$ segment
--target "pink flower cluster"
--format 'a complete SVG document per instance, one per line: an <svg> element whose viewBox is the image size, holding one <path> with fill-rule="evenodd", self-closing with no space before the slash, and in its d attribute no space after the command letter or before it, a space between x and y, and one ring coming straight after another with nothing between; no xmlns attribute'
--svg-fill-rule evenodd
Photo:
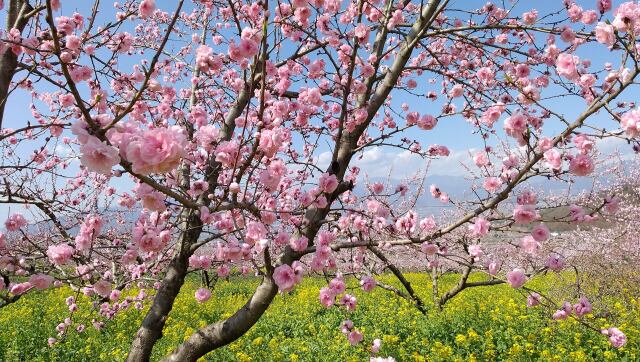
<svg viewBox="0 0 640 362"><path fill-rule="evenodd" d="M636 138L640 136L640 110L636 109L625 113L621 116L621 127L630 138Z"/></svg>
<svg viewBox="0 0 640 362"><path fill-rule="evenodd" d="M573 305L567 301L564 302L561 309L557 310L553 315L553 320L563 320L567 318L573 314L577 317L581 317L592 312L592 305L586 297L581 297L577 303Z"/></svg>
<svg viewBox="0 0 640 362"><path fill-rule="evenodd" d="M5 227L9 232L17 231L27 225L27 221L24 216L20 213L14 213L9 216L5 222Z"/></svg>
<svg viewBox="0 0 640 362"><path fill-rule="evenodd" d="M601 330L601 333L608 337L609 342L616 348L619 348L624 346L627 342L627 338L625 334L617 328L613 327L609 327L611 328Z"/></svg>
<svg viewBox="0 0 640 362"><path fill-rule="evenodd" d="M67 263L71 258L75 252L74 248L65 243L54 245L49 246L47 250L47 255L52 263L56 265L63 265Z"/></svg>
<svg viewBox="0 0 640 362"><path fill-rule="evenodd" d="M155 0L142 0L139 6L139 13L140 17L144 19L152 15L155 10L156 6L155 4Z"/></svg>
<svg viewBox="0 0 640 362"><path fill-rule="evenodd" d="M120 162L120 158L118 150L112 146L108 145L97 138L92 136L89 136L86 143L83 144L80 149L81 154L80 161L88 170L104 174L110 174L112 167Z"/></svg>
<svg viewBox="0 0 640 362"><path fill-rule="evenodd" d="M235 61L242 61L243 59L250 58L257 54L259 49L259 44L261 40L261 32L257 30L249 28L243 28L239 44L237 46L234 41L229 44L229 51L228 49L229 58Z"/></svg>
<svg viewBox="0 0 640 362"><path fill-rule="evenodd" d="M330 281L328 286L320 289L320 295L319 293L320 302L323 306L328 307L332 306L335 302L335 298L346 290L346 284L341 276L338 276Z"/></svg>
<svg viewBox="0 0 640 362"><path fill-rule="evenodd" d="M489 221L482 217L478 217L474 223L474 224L470 225L469 228L474 236L477 237L482 237L488 234L490 227L491 223Z"/></svg>
<svg viewBox="0 0 640 362"><path fill-rule="evenodd" d="M149 213L143 212L133 228L132 242L142 251L148 253L161 251L168 243L171 237L171 232L169 229L165 229L163 220L161 219L161 215L156 212Z"/></svg>
<svg viewBox="0 0 640 362"><path fill-rule="evenodd" d="M519 269L517 268L507 273L507 281L509 285L513 288L519 288L523 286L527 280L528 279L523 269Z"/></svg>
<svg viewBox="0 0 640 362"><path fill-rule="evenodd" d="M200 288L196 290L195 294L195 298L199 303L203 303L207 301L211 298L211 294L212 295L210 290L206 288Z"/></svg>
<svg viewBox="0 0 640 362"><path fill-rule="evenodd" d="M222 67L223 63L222 57L213 53L213 49L205 45L200 45L196 51L196 68L201 71L206 73L210 73L217 74Z"/></svg>
<svg viewBox="0 0 640 362"><path fill-rule="evenodd" d="M354 328L354 324L351 320L347 320L342 324L341 329L342 333L346 336L349 342L352 346L354 346L361 342L363 340L363 336L361 332Z"/></svg>
<svg viewBox="0 0 640 362"><path fill-rule="evenodd" d="M96 215L89 215L81 225L78 233L75 239L75 245L76 249L80 251L89 249L93 241L100 233L103 223L102 218Z"/></svg>
<svg viewBox="0 0 640 362"><path fill-rule="evenodd" d="M133 136L128 142L124 141L120 146L122 151L124 145L125 158L132 163L133 171L144 175L154 173L166 173L171 171L177 167L182 157L184 156L187 142L183 129L178 126L174 126L167 128L157 128L141 132Z"/></svg>
<svg viewBox="0 0 640 362"><path fill-rule="evenodd" d="M273 278L276 284L281 292L287 292L292 290L296 284L300 283L302 279L304 271L302 264L298 261L294 261L291 266L283 264L275 268L273 274Z"/></svg>

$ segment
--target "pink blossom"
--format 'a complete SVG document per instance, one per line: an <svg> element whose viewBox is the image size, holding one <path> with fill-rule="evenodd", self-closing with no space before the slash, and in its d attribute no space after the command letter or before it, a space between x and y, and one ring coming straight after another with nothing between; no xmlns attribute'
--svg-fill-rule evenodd
<svg viewBox="0 0 640 362"><path fill-rule="evenodd" d="M432 130L437 124L437 119L430 115L426 115L425 113L418 121L417 119L417 124L420 129L427 130Z"/></svg>
<svg viewBox="0 0 640 362"><path fill-rule="evenodd" d="M487 166L489 164L489 160L486 152L478 152L473 156L473 160L476 166L481 167Z"/></svg>
<svg viewBox="0 0 640 362"><path fill-rule="evenodd" d="M213 125L205 125L200 127L195 135L197 141L199 146L203 147L205 150L210 151L215 142L219 139L219 129Z"/></svg>
<svg viewBox="0 0 640 362"><path fill-rule="evenodd" d="M356 310L355 309L357 305L357 298L349 294L345 294L340 300L340 304L344 305L347 310L350 311Z"/></svg>
<svg viewBox="0 0 640 362"><path fill-rule="evenodd" d="M581 7L574 3L570 6L569 7L567 11L568 11L569 18L571 22L575 22L579 21L582 15L582 11L583 11Z"/></svg>
<svg viewBox="0 0 640 362"><path fill-rule="evenodd" d="M449 94L450 97L453 98L459 97L463 95L463 92L464 90L462 86L463 85L457 84L453 86Z"/></svg>
<svg viewBox="0 0 640 362"><path fill-rule="evenodd" d="M320 301L320 302L323 306L327 307L327 308L331 306L335 303L335 296L336 296L332 289L328 287L324 287L320 289L319 297Z"/></svg>
<svg viewBox="0 0 640 362"><path fill-rule="evenodd" d="M518 205L535 205L537 202L537 197L536 193L535 193L530 190L524 190L517 196L516 201Z"/></svg>
<svg viewBox="0 0 640 362"><path fill-rule="evenodd" d="M536 254L536 253L541 246L541 244L529 234L521 239L521 246L524 251L529 254Z"/></svg>
<svg viewBox="0 0 640 362"><path fill-rule="evenodd" d="M469 255L476 259L476 260L484 255L484 251L482 249L480 245L475 244L469 246L468 251Z"/></svg>
<svg viewBox="0 0 640 362"><path fill-rule="evenodd" d="M444 157L449 156L450 152L450 150L446 147L447 146L434 144L435 145L430 145L427 150L428 154L432 156L440 156Z"/></svg>
<svg viewBox="0 0 640 362"><path fill-rule="evenodd" d="M258 240L266 238L267 232L266 228L263 223L251 221L247 224L246 229L245 240L250 244L255 244Z"/></svg>
<svg viewBox="0 0 640 362"><path fill-rule="evenodd" d="M382 341L381 340L376 338L376 339L373 340L371 348L371 352L374 353L378 353L381 347L382 343Z"/></svg>
<svg viewBox="0 0 640 362"><path fill-rule="evenodd" d="M189 266L195 269L210 269L212 265L212 259L210 256L206 255L199 255L201 256L192 255L189 259Z"/></svg>
<svg viewBox="0 0 640 362"><path fill-rule="evenodd" d="M32 275L29 280L29 283L38 289L42 290L46 289L50 287L54 280L55 279L51 276L44 274L35 274L37 275Z"/></svg>
<svg viewBox="0 0 640 362"><path fill-rule="evenodd" d="M527 116L521 112L517 112L512 115L506 119L503 127L505 131L508 135L517 139L522 138L523 134L527 127Z"/></svg>
<svg viewBox="0 0 640 362"><path fill-rule="evenodd" d="M335 175L327 173L324 173L320 176L319 181L319 186L323 192L330 194L334 192L338 186L338 181Z"/></svg>
<svg viewBox="0 0 640 362"><path fill-rule="evenodd" d="M602 14L603 14L608 11L611 10L612 5L612 1L610 0L597 0L596 3L598 11Z"/></svg>
<svg viewBox="0 0 640 362"><path fill-rule="evenodd" d="M560 152L556 149L553 148L548 150L544 153L544 159L547 164L553 170L559 171L562 167L562 156Z"/></svg>
<svg viewBox="0 0 640 362"><path fill-rule="evenodd" d="M24 283L15 284L10 287L9 292L12 294L17 295L21 295L25 293L33 287L31 283L29 282L22 282Z"/></svg>
<svg viewBox="0 0 640 362"><path fill-rule="evenodd" d="M593 10L587 10L589 11L584 11L582 14L581 21L586 25L590 25L596 22L598 17L597 13Z"/></svg>
<svg viewBox="0 0 640 362"><path fill-rule="evenodd" d="M143 19L148 17L152 15L156 7L155 2L154 0L144 0L140 3L139 8L139 13L141 17Z"/></svg>
<svg viewBox="0 0 640 362"><path fill-rule="evenodd" d="M557 310L552 316L553 319L556 320L564 320L570 315L564 310Z"/></svg>
<svg viewBox="0 0 640 362"><path fill-rule="evenodd" d="M377 194L381 194L384 190L384 184L380 182L376 182L371 185L371 187L372 191Z"/></svg>
<svg viewBox="0 0 640 362"><path fill-rule="evenodd" d="M207 301L211 298L211 294L212 295L210 290L206 288L200 288L196 290L195 294L195 298L198 303L203 303Z"/></svg>
<svg viewBox="0 0 640 362"><path fill-rule="evenodd" d="M536 306L540 304L540 300L541 298L540 294L536 293L537 292L533 292L527 297L527 301L526 303L527 307L532 307Z"/></svg>
<svg viewBox="0 0 640 362"><path fill-rule="evenodd" d="M89 135L87 142L81 146L80 150L82 154L80 159L81 163L91 171L92 171L104 174L110 174L112 167L120 162L119 150L102 142L95 137Z"/></svg>
<svg viewBox="0 0 640 362"><path fill-rule="evenodd" d="M260 137L258 149L262 151L267 158L273 158L280 148L284 145L285 141L284 130L277 128L275 129L265 129L260 133Z"/></svg>
<svg viewBox="0 0 640 362"><path fill-rule="evenodd" d="M517 205L513 212L513 216L516 224L526 224L538 219L539 216L536 210L534 205Z"/></svg>
<svg viewBox="0 0 640 362"><path fill-rule="evenodd" d="M573 310L576 316L581 317L592 312L592 306L588 299L585 297L581 297L578 303L573 305Z"/></svg>
<svg viewBox="0 0 640 362"><path fill-rule="evenodd" d="M376 284L376 283L375 279L369 276L365 276L360 280L360 284L362 289L367 292L369 292L375 288Z"/></svg>
<svg viewBox="0 0 640 362"><path fill-rule="evenodd" d="M196 65L197 69L203 72L207 73L211 72L216 73L222 68L223 62L221 56L213 54L213 49L203 44L204 45L200 45L196 51Z"/></svg>
<svg viewBox="0 0 640 362"><path fill-rule="evenodd" d="M47 255L52 263L58 265L62 265L66 264L74 253L74 248L65 243L61 243L63 244L53 245L49 246L47 250Z"/></svg>
<svg viewBox="0 0 640 362"><path fill-rule="evenodd" d="M629 137L636 138L640 136L640 110L636 109L625 113L621 116L621 121L620 123L621 127Z"/></svg>
<svg viewBox="0 0 640 362"><path fill-rule="evenodd" d="M156 211L160 212L166 209L165 201L166 197L163 193L157 191L150 186L144 183L140 183L133 189L137 196L141 201L143 207L149 210Z"/></svg>
<svg viewBox="0 0 640 362"><path fill-rule="evenodd" d="M501 267L500 263L499 263L496 261L489 261L486 265L487 269L489 274L493 276L497 275L497 274Z"/></svg>
<svg viewBox="0 0 640 362"><path fill-rule="evenodd" d="M524 13L522 16L523 22L527 25L531 25L535 24L536 20L537 20L538 14L537 10L534 9L529 12Z"/></svg>
<svg viewBox="0 0 640 362"><path fill-rule="evenodd" d="M526 64L518 64L517 66L516 64L515 70L516 76L519 78L525 78L529 76L530 74L530 70L528 65Z"/></svg>
<svg viewBox="0 0 640 362"><path fill-rule="evenodd" d="M489 231L490 225L491 225L489 221L482 217L478 217L475 222L475 223L469 226L469 228L472 232L474 236L478 237L482 237L486 235Z"/></svg>
<svg viewBox="0 0 640 362"><path fill-rule="evenodd" d="M306 249L308 245L308 240L306 237L302 236L303 237L296 238L292 238L290 242L290 244L291 248L295 251L302 251Z"/></svg>
<svg viewBox="0 0 640 362"><path fill-rule="evenodd" d="M620 205L620 200L621 199L616 196L605 197L605 203L604 207L607 213L611 214L615 214L619 209Z"/></svg>
<svg viewBox="0 0 640 362"><path fill-rule="evenodd" d="M524 272L524 270L520 269L515 269L507 273L507 281L511 287L515 288L519 288L523 286L527 280L527 278Z"/></svg>
<svg viewBox="0 0 640 362"><path fill-rule="evenodd" d="M492 128L495 122L497 122L502 114L506 108L503 104L498 104L490 107L486 110L482 114L480 121L488 127Z"/></svg>
<svg viewBox="0 0 640 362"><path fill-rule="evenodd" d="M348 339L350 344L353 346L357 345L359 343L363 340L363 336L362 333L357 330L352 330L348 335Z"/></svg>
<svg viewBox="0 0 640 362"><path fill-rule="evenodd" d="M614 14L615 17L611 24L619 31L622 32L629 32L634 31L638 23L638 19L640 15L640 6L634 1L630 1L621 4L615 11Z"/></svg>
<svg viewBox="0 0 640 362"><path fill-rule="evenodd" d="M215 160L220 163L226 167L233 167L238 160L239 146L237 142L233 141L228 141L220 142L216 148L215 153L216 157Z"/></svg>
<svg viewBox="0 0 640 362"><path fill-rule="evenodd" d="M584 134L578 134L573 138L573 142L576 146L576 147L582 154L586 154L593 150L594 145L595 147L595 142L588 136Z"/></svg>
<svg viewBox="0 0 640 362"><path fill-rule="evenodd" d="M577 68L577 64L579 64L579 57L566 53L562 53L558 55L555 63L558 74L567 78L570 80L574 80L578 78Z"/></svg>
<svg viewBox="0 0 640 362"><path fill-rule="evenodd" d="M21 213L14 213L9 216L5 222L5 227L9 232L17 231L21 228L25 227L27 225L27 221Z"/></svg>
<svg viewBox="0 0 640 362"><path fill-rule="evenodd" d="M556 255L550 255L548 259L547 258L546 266L550 269L556 272L560 272L564 267L565 263L563 259L560 256Z"/></svg>
<svg viewBox="0 0 640 362"><path fill-rule="evenodd" d="M338 295L342 293L346 290L346 286L343 279L340 277L336 277L329 282L329 288L333 291L335 295Z"/></svg>
<svg viewBox="0 0 640 362"><path fill-rule="evenodd" d="M615 327L611 327L608 329L604 329L600 332L608 337L609 341L612 345L613 347L618 348L622 347L623 346L627 343L627 338L625 334L617 328Z"/></svg>
<svg viewBox="0 0 640 362"><path fill-rule="evenodd" d="M548 228L545 224L541 223L541 224L537 225L533 228L531 232L531 236L537 241L544 241L548 239L550 234Z"/></svg>
<svg viewBox="0 0 640 362"><path fill-rule="evenodd" d="M294 270L288 264L283 264L277 267L276 267L273 273L273 278L280 291L285 292L291 291L295 285L295 275Z"/></svg>
<svg viewBox="0 0 640 362"><path fill-rule="evenodd" d="M592 159L588 155L580 154L571 159L569 166L569 171L573 174L577 176L586 176L590 174L594 171L594 165Z"/></svg>
<svg viewBox="0 0 640 362"><path fill-rule="evenodd" d="M96 282L93 286L94 291L99 295L103 297L109 297L110 294L112 289L112 286L110 282L105 280L101 280L97 282Z"/></svg>
<svg viewBox="0 0 640 362"><path fill-rule="evenodd" d="M430 255L435 255L438 251L438 247L437 245L426 242L424 242L421 246L421 251L426 254L432 256Z"/></svg>
<svg viewBox="0 0 640 362"><path fill-rule="evenodd" d="M484 180L483 184L483 188L490 193L493 193L500 189L502 182L499 178L495 177L489 177Z"/></svg>
<svg viewBox="0 0 640 362"><path fill-rule="evenodd" d="M334 233L323 231L318 234L318 238L317 239L318 245L323 246L328 246L334 241L336 237Z"/></svg>
<svg viewBox="0 0 640 362"><path fill-rule="evenodd" d="M143 174L158 173L166 173L171 171L177 167L180 161L183 156L186 145L186 138L181 128L177 126L167 128L158 128L146 131L136 135L132 141L126 147L126 159L132 163L134 172Z"/></svg>
<svg viewBox="0 0 640 362"><path fill-rule="evenodd" d="M109 297L109 298L111 301L115 301L119 300L122 292L121 291L117 289L113 289L110 294Z"/></svg>

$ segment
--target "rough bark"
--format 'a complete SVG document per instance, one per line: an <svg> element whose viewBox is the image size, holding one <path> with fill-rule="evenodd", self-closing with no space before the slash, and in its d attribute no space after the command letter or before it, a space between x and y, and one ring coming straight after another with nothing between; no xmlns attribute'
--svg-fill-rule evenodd
<svg viewBox="0 0 640 362"><path fill-rule="evenodd" d="M263 280L247 303L229 318L207 326L192 334L189 339L172 352L164 361L178 361L183 362L196 360L210 351L232 342L246 333L260 318L267 309L276 295L278 290L277 286L270 276L264 276Z"/></svg>
<svg viewBox="0 0 640 362"><path fill-rule="evenodd" d="M0 130L2 127L5 107L9 93L11 82L15 73L18 63L18 59L11 49L7 49L0 57ZM30 17L28 14L34 10L27 0L10 0L7 11L6 31L16 28L22 32L27 24Z"/></svg>
<svg viewBox="0 0 640 362"><path fill-rule="evenodd" d="M162 337L162 332L169 313L172 309L175 300L184 282L188 267L188 260L191 254L191 244L196 242L200 234L202 225L198 216L195 212L191 212L186 224L194 227L184 229L180 242L180 250L174 257L168 267L160 287L154 299L152 304L135 336L128 356L126 361L149 361L155 342Z"/></svg>

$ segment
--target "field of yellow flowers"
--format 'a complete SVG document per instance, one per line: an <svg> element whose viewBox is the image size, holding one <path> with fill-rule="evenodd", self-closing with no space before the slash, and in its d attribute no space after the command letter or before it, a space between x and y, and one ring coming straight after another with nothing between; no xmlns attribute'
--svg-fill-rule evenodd
<svg viewBox="0 0 640 362"><path fill-rule="evenodd" d="M406 302L379 288L370 293L363 292L353 283L349 292L358 296L358 308L347 315L340 309L322 307L318 301L318 291L325 281L319 278L308 278L291 293L279 296L257 325L238 341L206 356L210 361L369 361L371 341L376 338L383 340L379 356L391 356L402 361L640 361L640 300L632 298L613 303L613 314L609 316L628 337L628 345L619 349L612 348L604 337L579 325L574 320L554 321L549 318L549 312L538 308L526 308L522 295L507 286L468 289L447 304L442 312L432 307L425 317ZM68 289L55 289L47 292L33 293L24 297L16 303L0 310L0 361L111 361L124 359L132 337L144 314L133 307L118 315L100 330L91 327L91 319L96 318L88 300L82 303L80 313L73 318L86 321L87 327L82 333L73 332L62 341L50 347L46 338L55 337L55 326L70 314L63 300L71 293ZM258 282L254 278L233 278L218 282L210 300L199 305L192 296L199 285L195 280L190 280L184 288L170 316L162 338L154 350L154 359L159 358L185 339L196 329L224 317L243 304ZM351 319L365 336L364 342L352 348L338 327L347 318ZM408 277L418 294L428 301L431 287L428 275L409 273ZM552 275L531 281L540 288L557 283ZM588 321L598 327L609 327L612 321L590 316Z"/></svg>

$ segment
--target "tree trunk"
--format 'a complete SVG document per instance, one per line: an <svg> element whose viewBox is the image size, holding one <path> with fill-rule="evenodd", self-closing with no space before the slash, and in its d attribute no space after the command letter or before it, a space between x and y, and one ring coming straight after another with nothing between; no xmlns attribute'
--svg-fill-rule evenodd
<svg viewBox="0 0 640 362"><path fill-rule="evenodd" d="M127 360L131 362L136 361L149 361L154 345L162 336L162 332L169 313L172 309L175 300L181 288L184 283L188 268L189 261L188 260L191 255L191 245L197 241L202 227L199 217L196 213L191 212L186 223L187 225L180 241L180 250L174 257L169 266L158 291L154 298L153 302L134 338Z"/></svg>
<svg viewBox="0 0 640 362"><path fill-rule="evenodd" d="M18 64L17 57L9 47L0 57L0 129L2 129L4 112L9 92L10 86ZM23 31L30 17L26 15L34 10L28 2L23 0L11 0L8 6L7 13L6 30L7 32L14 28Z"/></svg>
<svg viewBox="0 0 640 362"><path fill-rule="evenodd" d="M278 292L278 287L270 276L264 276L263 280L247 303L229 318L207 326L192 334L190 338L173 351L171 355L167 356L164 361L178 361L182 362L195 361L210 351L228 344L234 341L246 333L260 318L267 309Z"/></svg>

